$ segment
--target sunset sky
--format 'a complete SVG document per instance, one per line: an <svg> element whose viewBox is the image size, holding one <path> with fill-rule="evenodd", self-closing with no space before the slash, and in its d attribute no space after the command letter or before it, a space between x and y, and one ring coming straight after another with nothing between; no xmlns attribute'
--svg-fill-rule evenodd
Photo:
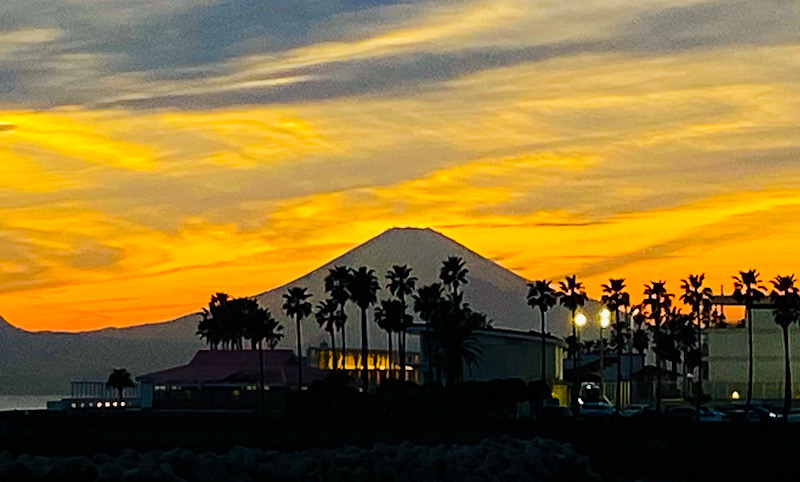
<svg viewBox="0 0 800 482"><path fill-rule="evenodd" d="M200 309L215 290L249 296L283 284L392 226L431 227L532 280L577 273L595 297L608 277L626 277L636 300L645 281L663 278L674 291L688 273L705 272L716 292L740 269L758 268L766 279L800 270L800 4L796 0L662 1L465 0L443 1L331 0L4 0L0 35L0 315L23 329L80 330L167 320Z"/></svg>

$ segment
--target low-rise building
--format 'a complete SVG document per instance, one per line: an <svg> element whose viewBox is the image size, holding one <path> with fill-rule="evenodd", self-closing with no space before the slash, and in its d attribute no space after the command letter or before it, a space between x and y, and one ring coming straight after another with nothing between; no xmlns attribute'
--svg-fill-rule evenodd
<svg viewBox="0 0 800 482"><path fill-rule="evenodd" d="M298 360L292 349L279 348L272 350L265 350L261 356L257 350L199 350L188 364L136 377L140 384L140 404L143 409L176 410L253 410L259 408L261 401L260 389L262 372L259 367L259 360L263 357L263 374L265 410L269 412L282 412L285 408L287 390L298 386ZM328 371L306 366L302 372L305 385L324 378Z"/></svg>
<svg viewBox="0 0 800 482"><path fill-rule="evenodd" d="M730 321L725 325L705 330L704 365L704 392L716 400L745 399L747 388L748 362L748 331L745 321ZM753 399L766 401L783 399L784 390L784 350L781 327L775 323L770 301L766 298L761 302L756 304L752 310L753 336ZM797 326L790 328L791 367L793 375L792 392L796 399L800 394L800 336L797 336ZM728 320L745 317L742 303L730 296L715 296L714 302L720 310L728 309Z"/></svg>

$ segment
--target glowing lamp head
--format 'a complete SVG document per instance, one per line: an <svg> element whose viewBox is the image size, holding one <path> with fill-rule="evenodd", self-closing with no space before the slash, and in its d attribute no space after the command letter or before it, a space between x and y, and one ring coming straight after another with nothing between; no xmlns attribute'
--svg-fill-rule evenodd
<svg viewBox="0 0 800 482"><path fill-rule="evenodd" d="M576 326L581 327L585 326L586 325L588 320L587 319L586 315L582 313L578 313L575 317L574 323L575 321Z"/></svg>
<svg viewBox="0 0 800 482"><path fill-rule="evenodd" d="M740 398L740 393L736 390L734 390L731 394L731 399L734 400L739 400Z"/></svg>
<svg viewBox="0 0 800 482"><path fill-rule="evenodd" d="M605 308L601 311L600 316L600 324L602 328L607 328L610 326L611 320L611 312L606 308Z"/></svg>

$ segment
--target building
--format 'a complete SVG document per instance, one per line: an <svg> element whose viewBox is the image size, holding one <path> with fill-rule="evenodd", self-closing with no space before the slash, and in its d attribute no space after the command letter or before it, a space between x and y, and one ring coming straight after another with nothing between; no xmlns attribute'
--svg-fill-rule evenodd
<svg viewBox="0 0 800 482"><path fill-rule="evenodd" d="M465 381L486 381L494 379L519 378L526 383L541 380L542 348L542 336L537 332L495 328L487 328L473 331L472 335L480 352L478 365L464 366L463 375ZM566 386L561 383L563 379L563 364L565 345L561 339L548 334L545 338L545 365L547 381L553 389L553 394L563 403L566 399ZM409 328L409 335L414 335L419 338L420 356L419 364L413 368L420 372L419 378L422 382L436 380L436 364L432 355L435 350L435 344L425 325L419 324Z"/></svg>
<svg viewBox="0 0 800 482"><path fill-rule="evenodd" d="M127 387L123 389L123 396L121 401L117 390L107 386L106 382L98 381L71 381L71 395L60 400L47 402L47 410L54 410L108 411L110 409L138 409L139 396L138 387Z"/></svg>
<svg viewBox="0 0 800 482"><path fill-rule="evenodd" d="M260 353L256 350L199 350L188 364L136 377L140 384L140 404L143 409L176 410L253 410L260 408L261 398L259 392L261 373L259 366ZM282 412L285 408L287 390L298 388L298 359L292 350L287 348L263 351L263 374L265 387L264 400L266 412ZM303 373L305 385L324 378L328 371L313 367L304 367Z"/></svg>
<svg viewBox="0 0 800 482"><path fill-rule="evenodd" d="M705 331L706 344L704 351L707 368L704 372L704 392L716 400L745 399L747 389L748 357L748 331L744 319L744 306L731 296L715 296L714 302L718 310L725 310L728 320L736 320L723 327L713 327ZM754 366L753 377L753 398L757 400L782 400L784 392L784 349L781 328L774 322L772 307L766 297L764 302L756 304L752 309ZM790 327L791 368L793 375L792 392L796 399L800 394L800 338L795 327Z"/></svg>
<svg viewBox="0 0 800 482"><path fill-rule="evenodd" d="M388 350L372 349L368 351L367 363L370 386L375 386L390 377L390 368L396 372L400 370L399 361L399 352L395 349L392 353L392 360L390 364ZM362 365L362 353L360 348L347 348L345 355L340 348L336 350L336 368L344 367L344 371L355 379L360 376ZM325 370L333 370L333 350L326 345L318 347L309 347L307 351L307 362L309 366ZM406 352L406 380L419 383L421 379L420 366L420 354L416 352Z"/></svg>

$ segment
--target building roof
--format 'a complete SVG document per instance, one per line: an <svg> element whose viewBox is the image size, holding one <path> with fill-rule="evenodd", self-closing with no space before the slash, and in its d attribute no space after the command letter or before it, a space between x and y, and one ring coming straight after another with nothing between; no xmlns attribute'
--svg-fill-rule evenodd
<svg viewBox="0 0 800 482"><path fill-rule="evenodd" d="M188 364L147 374L137 377L137 381L161 385L170 384L182 385L195 384L240 384L259 383L260 378L259 363L259 352L255 350L199 350ZM287 348L263 351L264 383L269 386L280 386L295 385L298 377L298 359L292 350ZM309 382L324 378L328 371L305 365L303 370L304 380Z"/></svg>
<svg viewBox="0 0 800 482"><path fill-rule="evenodd" d="M500 337L514 339L537 340L541 340L541 333L534 330L525 331L502 328L490 327L488 328L474 330L475 335ZM417 323L409 327L409 332L416 333L425 333L427 324ZM545 335L545 339L558 343L563 340L549 333Z"/></svg>
<svg viewBox="0 0 800 482"><path fill-rule="evenodd" d="M737 300L734 296L730 295L713 295L711 299L714 305L729 306L743 306L744 302ZM753 308L756 309L772 309L772 305L770 299L768 295L765 295L761 301L754 303Z"/></svg>

